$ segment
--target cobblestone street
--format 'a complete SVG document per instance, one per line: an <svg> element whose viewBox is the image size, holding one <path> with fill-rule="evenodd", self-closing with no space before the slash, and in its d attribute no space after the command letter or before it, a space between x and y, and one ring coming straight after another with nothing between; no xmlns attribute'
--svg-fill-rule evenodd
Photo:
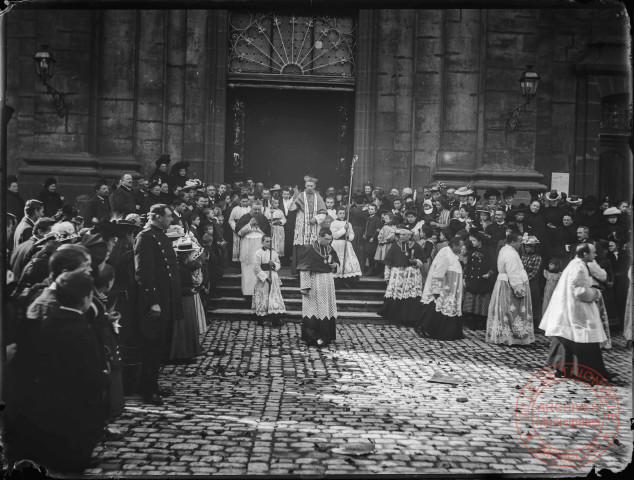
<svg viewBox="0 0 634 480"><path fill-rule="evenodd" d="M113 423L125 433L125 439L100 444L94 453L102 459L100 466L85 473L111 476L141 474L329 474L500 473L550 472L564 474L587 475L592 464L572 470L549 466L532 456L520 440L513 415L520 389L532 375L544 366L549 340L538 334L536 343L527 347L503 347L485 343L483 331L464 330L466 338L452 343L421 339L408 329L387 325L350 323L337 325L337 343L321 351L307 348L300 340L300 323L287 323L279 329L258 325L252 321L213 321L204 338L202 356L193 365L164 367L160 383L174 387L175 394L165 398L165 406L155 407L128 398L125 413ZM614 387L619 400L621 422L616 443L593 464L599 469L623 470L631 457L631 352L620 335L613 338L614 349L603 353L608 369L620 375ZM365 455L341 454L336 448L362 442L371 448ZM458 378L459 385L428 382L435 371Z"/></svg>

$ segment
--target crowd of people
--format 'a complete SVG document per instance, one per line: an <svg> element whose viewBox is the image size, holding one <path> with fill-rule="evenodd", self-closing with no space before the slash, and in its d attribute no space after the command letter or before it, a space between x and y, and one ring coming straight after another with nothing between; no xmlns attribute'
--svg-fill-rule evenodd
<svg viewBox="0 0 634 480"><path fill-rule="evenodd" d="M463 338L463 326L485 330L486 342L510 345L530 345L540 333L553 337L549 361L586 362L607 378L611 375L603 366L600 348L611 348L611 332L621 331L631 344L631 203L570 195L555 191L531 192L528 203L518 203L516 189L476 191L468 185L450 189L440 182L424 187L383 190L368 183L357 193L330 185L319 192L315 176L307 175L302 186L267 186L249 179L231 184L207 184L189 177L187 161L172 163L169 155L161 155L151 175L136 179L128 172L112 185L101 179L81 214L76 205L65 203L54 178L46 179L38 199L22 200L16 176L9 176L7 210L9 315L5 323L8 361L5 436L6 453L11 459L29 458L65 471L81 471L90 464L92 449L104 435L117 435L107 423L122 413L127 395L138 394L143 402L160 406L171 389L158 385L161 364L194 362L201 353L200 336L207 327L206 303L220 296L218 287L229 264L240 263L242 294L260 324L269 319L277 327L286 311L278 272L284 265L299 278L302 297L302 340L320 349L336 340L336 289L355 286L361 276L378 276L387 283L383 307L378 313L389 321L413 328L421 336L445 341ZM586 322L580 325L575 312L581 312Z"/></svg>

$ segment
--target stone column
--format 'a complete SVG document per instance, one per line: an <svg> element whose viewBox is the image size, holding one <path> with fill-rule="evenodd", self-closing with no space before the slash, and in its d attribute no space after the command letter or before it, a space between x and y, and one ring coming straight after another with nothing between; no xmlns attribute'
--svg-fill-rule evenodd
<svg viewBox="0 0 634 480"><path fill-rule="evenodd" d="M360 188L367 179L374 179L374 163L376 159L374 152L375 145L374 138L374 118L376 106L375 90L376 80L375 60L377 43L376 34L378 12L374 10L359 10L357 29L356 85L355 98L354 140L354 154L358 154L359 160L355 167L353 189Z"/></svg>
<svg viewBox="0 0 634 480"><path fill-rule="evenodd" d="M414 90L415 120L413 152L414 158L413 185L418 188L429 183L431 170L436 164L437 152L440 148L442 104L441 100L443 80L444 37L445 10L422 10L417 14L416 45L415 55Z"/></svg>
<svg viewBox="0 0 634 480"><path fill-rule="evenodd" d="M166 37L166 10L141 10L139 14L139 53L137 67L136 102L136 145L137 159L142 166L142 171L147 175L155 169L155 160L163 153L165 73Z"/></svg>
<svg viewBox="0 0 634 480"><path fill-rule="evenodd" d="M185 94L183 158L191 163L189 173L192 178L202 179L204 174L204 150L206 126L206 95L209 79L206 58L206 52L208 47L207 30L207 21L209 10L187 10L187 40L185 54Z"/></svg>

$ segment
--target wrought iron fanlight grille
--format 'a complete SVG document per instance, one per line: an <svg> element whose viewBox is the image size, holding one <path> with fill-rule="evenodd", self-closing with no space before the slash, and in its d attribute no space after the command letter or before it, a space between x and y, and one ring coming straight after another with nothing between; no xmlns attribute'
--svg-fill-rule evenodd
<svg viewBox="0 0 634 480"><path fill-rule="evenodd" d="M603 132L618 132L629 133L632 129L632 105L621 104L617 103L602 103L602 117L600 127Z"/></svg>
<svg viewBox="0 0 634 480"><path fill-rule="evenodd" d="M325 16L244 12L231 12L229 17L230 35L229 73L254 73L261 74L350 78L355 75L355 25L352 17L333 17Z"/></svg>

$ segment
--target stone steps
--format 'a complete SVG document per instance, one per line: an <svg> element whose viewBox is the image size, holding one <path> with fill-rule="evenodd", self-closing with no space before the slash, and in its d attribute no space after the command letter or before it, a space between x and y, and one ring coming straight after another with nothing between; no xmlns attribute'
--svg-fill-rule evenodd
<svg viewBox="0 0 634 480"><path fill-rule="evenodd" d="M357 280L353 280L351 287L336 287L338 319L346 322L361 323L375 323L380 324L386 322L376 313L382 308L386 285L382 278L376 277L363 277ZM206 309L213 317L225 319L255 319L255 315L251 314L251 305L244 299L241 289L241 274L233 267L226 272L221 283L218 288L220 298L208 300ZM287 313L282 317L290 321L297 321L301 320L302 298L299 288L299 277L290 274L290 268L282 268L279 273L282 284L282 293L285 301Z"/></svg>
<svg viewBox="0 0 634 480"><path fill-rule="evenodd" d="M359 300L343 299L337 298L337 307L338 311L367 312L374 314L380 309L383 304L383 300ZM215 309L228 308L234 308L238 309L245 308L250 308L250 304L241 296L237 297L223 297L211 300L210 303ZM284 300L287 310L296 310L301 311L302 302L301 295L298 292L296 297L289 297L283 291Z"/></svg>

